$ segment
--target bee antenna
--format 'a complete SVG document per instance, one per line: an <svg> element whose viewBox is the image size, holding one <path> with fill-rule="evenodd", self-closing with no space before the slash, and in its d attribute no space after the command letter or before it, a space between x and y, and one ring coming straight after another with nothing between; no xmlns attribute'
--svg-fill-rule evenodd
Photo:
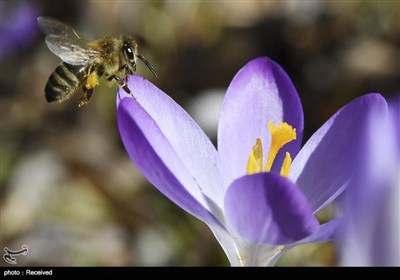
<svg viewBox="0 0 400 280"><path fill-rule="evenodd" d="M137 53L136 56L145 63L145 64L157 79L158 76L154 68L150 65L149 61L147 61L144 57L144 56L139 53Z"/></svg>

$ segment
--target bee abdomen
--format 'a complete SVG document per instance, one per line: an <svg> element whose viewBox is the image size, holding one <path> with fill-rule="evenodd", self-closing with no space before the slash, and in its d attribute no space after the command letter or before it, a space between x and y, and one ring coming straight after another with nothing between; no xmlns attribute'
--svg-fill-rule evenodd
<svg viewBox="0 0 400 280"><path fill-rule="evenodd" d="M47 102L57 101L61 102L67 99L79 88L80 84L80 80L82 80L83 74L83 66L79 66L72 65L65 63L61 63L50 76L46 85L45 90L45 95Z"/></svg>

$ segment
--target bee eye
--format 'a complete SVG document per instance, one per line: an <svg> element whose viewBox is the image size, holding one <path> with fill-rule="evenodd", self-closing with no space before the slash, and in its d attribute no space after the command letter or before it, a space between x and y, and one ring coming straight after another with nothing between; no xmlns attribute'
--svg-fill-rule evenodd
<svg viewBox="0 0 400 280"><path fill-rule="evenodd" d="M123 47L124 51L124 52L126 56L130 61L132 63L136 62L135 61L134 58L134 54L132 48L126 44L125 43Z"/></svg>

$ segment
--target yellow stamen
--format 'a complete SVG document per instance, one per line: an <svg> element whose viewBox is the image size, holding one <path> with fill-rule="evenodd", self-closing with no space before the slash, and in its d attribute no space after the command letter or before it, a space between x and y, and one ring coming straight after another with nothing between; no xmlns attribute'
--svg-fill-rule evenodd
<svg viewBox="0 0 400 280"><path fill-rule="evenodd" d="M263 171L263 155L262 144L261 140L257 137L256 142L256 143L253 147L249 157L246 170L246 174L251 174L258 173Z"/></svg>
<svg viewBox="0 0 400 280"><path fill-rule="evenodd" d="M271 170L272 166L273 163L279 150L286 144L296 139L296 129L291 126L285 122L286 123L280 123L279 128L270 122L268 122L268 127L270 131L271 135L271 143L270 150L269 150L267 162L265 170L268 172Z"/></svg>
<svg viewBox="0 0 400 280"><path fill-rule="evenodd" d="M86 78L85 88L89 90L90 89L92 89L98 85L99 85L99 78L96 72L94 71L90 73Z"/></svg>
<svg viewBox="0 0 400 280"><path fill-rule="evenodd" d="M291 157L289 153L290 152L286 152L286 154L281 168L280 175L284 177L288 177L289 175L290 168L292 161Z"/></svg>

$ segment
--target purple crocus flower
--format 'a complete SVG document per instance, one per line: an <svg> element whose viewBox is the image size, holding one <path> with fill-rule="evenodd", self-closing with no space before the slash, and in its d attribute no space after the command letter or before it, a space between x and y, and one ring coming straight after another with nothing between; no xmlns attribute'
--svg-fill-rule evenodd
<svg viewBox="0 0 400 280"><path fill-rule="evenodd" d="M368 128L362 142L363 150L362 158L356 172L354 181L345 193L344 206L345 213L344 232L345 238L341 245L341 265L352 266L400 266L400 158L399 133L400 99L394 100L389 107L389 114L386 108L381 112L377 112L368 118Z"/></svg>
<svg viewBox="0 0 400 280"><path fill-rule="evenodd" d="M303 111L298 95L288 76L278 64L267 58L263 57L252 60L237 73L227 91L221 110L218 131L218 151L191 117L167 95L144 78L134 75L130 77L129 85L134 91L135 99L120 89L117 96L117 121L122 141L130 157L148 180L173 202L208 225L221 245L232 265L274 265L285 251L301 243L330 241L340 220L336 219L320 225L314 214L323 208L341 193L350 181L354 164L358 155L358 145L369 112L386 105L385 100L378 94L369 94L355 100L341 109L333 116L301 147L303 128Z"/></svg>
<svg viewBox="0 0 400 280"><path fill-rule="evenodd" d="M38 33L36 18L39 14L39 9L34 3L25 3L19 4L12 8L10 5L15 4L10 1L0 1L0 8L2 11L2 16L0 28L1 35L0 48L0 60L10 52L12 52L19 48L26 47L35 37Z"/></svg>

